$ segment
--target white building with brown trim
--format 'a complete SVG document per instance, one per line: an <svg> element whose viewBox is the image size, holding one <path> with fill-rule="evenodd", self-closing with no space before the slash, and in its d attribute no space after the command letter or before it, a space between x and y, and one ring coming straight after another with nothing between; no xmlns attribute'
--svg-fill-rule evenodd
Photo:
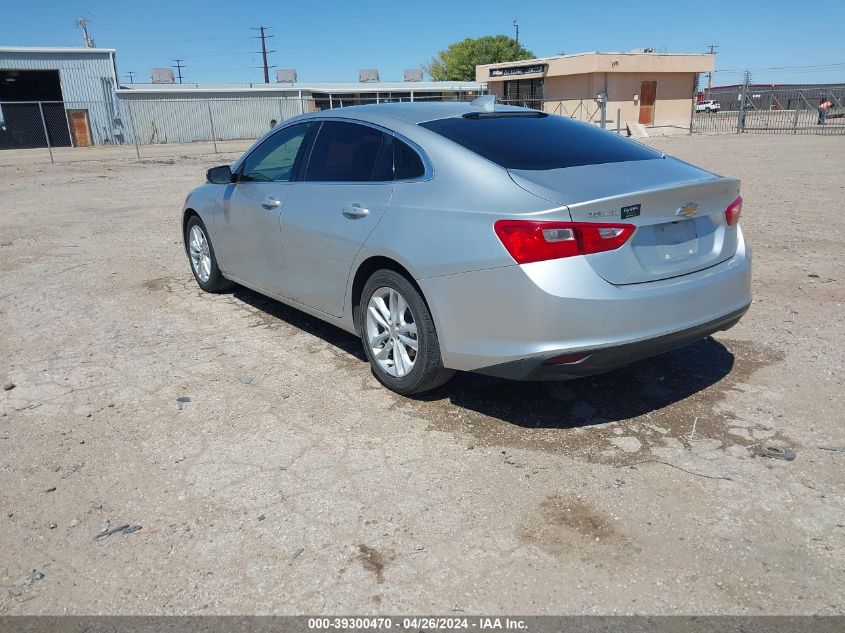
<svg viewBox="0 0 845 633"><path fill-rule="evenodd" d="M650 48L624 53L591 52L476 66L476 82L487 83L488 91L503 102L537 108L595 123L601 120L601 99L606 99L605 109L607 126L615 129L618 118L621 129L632 122L655 128L689 128L699 73L713 71L715 56L707 54L684 54L652 52Z"/></svg>

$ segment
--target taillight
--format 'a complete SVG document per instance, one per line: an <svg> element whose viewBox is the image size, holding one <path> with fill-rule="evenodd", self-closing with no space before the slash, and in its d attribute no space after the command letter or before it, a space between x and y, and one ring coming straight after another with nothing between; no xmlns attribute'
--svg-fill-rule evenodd
<svg viewBox="0 0 845 633"><path fill-rule="evenodd" d="M506 249L518 264L522 264L534 262L614 250L621 246L631 237L636 227L629 224L618 224L508 220L498 220L494 226L495 232Z"/></svg>
<svg viewBox="0 0 845 633"><path fill-rule="evenodd" d="M741 196L729 205L725 211L725 217L728 226L734 226L738 224L742 212L743 200Z"/></svg>

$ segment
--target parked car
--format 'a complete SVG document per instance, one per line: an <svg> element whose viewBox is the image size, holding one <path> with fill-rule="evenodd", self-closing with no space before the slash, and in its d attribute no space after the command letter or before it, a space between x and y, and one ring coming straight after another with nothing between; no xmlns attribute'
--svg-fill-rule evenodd
<svg viewBox="0 0 845 633"><path fill-rule="evenodd" d="M417 103L349 107L295 116L268 132L233 164L209 169L206 183L191 192L184 205L183 235L193 274L203 291L222 292L239 283L360 336L376 379L402 395L423 392L446 382L457 369L516 379L565 379L602 372L687 344L734 325L750 305L751 254L738 223L742 207L738 179L722 177L595 126L533 110L480 103Z"/></svg>
<svg viewBox="0 0 845 633"><path fill-rule="evenodd" d="M700 102L695 105L695 112L705 112L709 113L718 112L721 110L721 106L720 102L712 100L709 100Z"/></svg>

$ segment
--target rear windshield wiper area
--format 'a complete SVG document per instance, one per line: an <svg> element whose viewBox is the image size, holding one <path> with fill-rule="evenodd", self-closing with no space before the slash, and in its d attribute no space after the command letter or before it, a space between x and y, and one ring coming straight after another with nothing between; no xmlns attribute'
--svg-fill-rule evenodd
<svg viewBox="0 0 845 633"><path fill-rule="evenodd" d="M548 113L537 111L503 111L497 112L472 112L463 114L462 117L469 119L486 119L509 118L544 118L548 116Z"/></svg>

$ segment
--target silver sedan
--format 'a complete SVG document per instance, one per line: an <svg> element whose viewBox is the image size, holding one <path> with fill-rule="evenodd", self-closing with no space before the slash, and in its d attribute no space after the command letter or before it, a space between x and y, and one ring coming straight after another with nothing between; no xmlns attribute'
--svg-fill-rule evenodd
<svg viewBox="0 0 845 633"><path fill-rule="evenodd" d="M590 125L528 109L498 106L486 99L471 103L405 103L351 107L295 116L265 134L234 164L209 169L206 182L188 195L183 211L183 236L194 276L203 290L222 293L237 282L360 336L375 377L387 387L402 394L420 393L445 383L457 369L516 379L565 379L606 371L689 343L734 325L750 305L751 254L738 223L742 207L738 180L717 175Z"/></svg>

